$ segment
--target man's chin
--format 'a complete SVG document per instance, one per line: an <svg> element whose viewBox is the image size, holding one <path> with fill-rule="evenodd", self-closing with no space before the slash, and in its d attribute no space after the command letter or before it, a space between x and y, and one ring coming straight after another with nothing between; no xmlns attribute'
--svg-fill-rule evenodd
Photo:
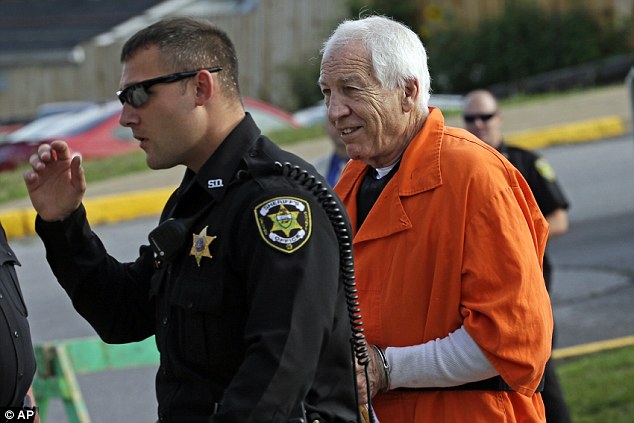
<svg viewBox="0 0 634 423"><path fill-rule="evenodd" d="M150 170L159 170L167 168L161 163L157 161L150 156L148 156L150 155L146 156L146 164Z"/></svg>

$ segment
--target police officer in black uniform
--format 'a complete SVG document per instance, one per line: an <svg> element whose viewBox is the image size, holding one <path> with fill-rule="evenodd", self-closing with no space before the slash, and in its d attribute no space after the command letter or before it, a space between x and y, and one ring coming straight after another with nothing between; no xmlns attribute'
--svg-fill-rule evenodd
<svg viewBox="0 0 634 423"><path fill-rule="evenodd" d="M0 223L0 408L9 408L32 407L34 402L30 390L36 367L29 326L27 319L27 310L18 281L14 266L21 265L14 252L9 247L4 229Z"/></svg>
<svg viewBox="0 0 634 423"><path fill-rule="evenodd" d="M568 231L568 216L567 211L569 204L562 190L557 181L555 172L547 160L533 152L505 144L502 135L502 116L498 108L497 100L490 91L479 89L466 94L463 109L463 117L466 129L474 134L505 156L522 174L528 183L542 213L549 223L549 240ZM553 361L548 360L544 375L545 383L542 395L546 411L546 418L549 423L569 423L571 419L559 382ZM549 291L551 286L551 265L546 253L543 259L544 280Z"/></svg>
<svg viewBox="0 0 634 423"><path fill-rule="evenodd" d="M159 421L185 423L210 422L351 422L357 419L353 367L350 344L351 331L343 287L339 282L339 249L336 233L321 202L295 177L282 176L274 164L289 162L317 174L305 161L278 148L264 136L242 106L238 85L237 60L233 45L225 33L207 23L189 18L172 18L157 23L138 32L124 45L121 57L123 67L119 97L123 105L121 124L130 127L146 153L148 166L156 170L182 164L188 167L181 184L165 205L158 227L149 234L149 245L141 246L139 258L134 263L120 263L108 254L89 226L81 200L86 187L79 158L73 158L63 141L43 146L31 159L32 170L24 177L37 214L36 230L44 242L51 268L79 312L108 344L134 342L155 335L161 359L156 381Z"/></svg>

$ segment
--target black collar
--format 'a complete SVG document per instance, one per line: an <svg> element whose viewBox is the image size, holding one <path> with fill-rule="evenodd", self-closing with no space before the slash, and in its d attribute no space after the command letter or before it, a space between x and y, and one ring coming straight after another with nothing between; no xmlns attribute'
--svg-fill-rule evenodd
<svg viewBox="0 0 634 423"><path fill-rule="evenodd" d="M260 135L260 130L252 119L251 115L247 112L245 117L227 137L225 138L217 149L203 165L197 174L188 168L179 189L187 191L196 183L203 191L208 193L216 201L220 201L223 197L229 184L233 179L239 168L242 158L253 145Z"/></svg>

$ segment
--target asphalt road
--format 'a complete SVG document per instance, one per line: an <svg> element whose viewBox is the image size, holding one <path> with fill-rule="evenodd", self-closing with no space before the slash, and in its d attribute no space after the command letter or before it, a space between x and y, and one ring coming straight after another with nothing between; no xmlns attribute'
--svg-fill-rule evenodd
<svg viewBox="0 0 634 423"><path fill-rule="evenodd" d="M557 346L563 347L634 334L634 198L634 139L629 136L586 144L560 146L542 150L542 154L552 162L571 203L570 215L571 225L569 233L553 241L548 249L554 266L553 308L557 325ZM30 315L32 334L35 343L95 335L91 327L76 314L62 289L57 285L45 261L43 248L38 238L30 237L12 241L12 246L23 265L18 271ZM93 423L132 422L155 422L156 402L154 395L154 368L141 368L124 371L113 371L80 377L79 382ZM94 228L112 255L122 261L135 259L140 244L147 239L146 235L155 225L157 219L151 218ZM67 422L60 403L56 401L50 408L47 422Z"/></svg>
<svg viewBox="0 0 634 423"><path fill-rule="evenodd" d="M630 134L617 139L583 145L564 146L543 150L544 154L553 164L571 204L569 213L571 226L568 233L552 241L549 247L549 253L555 269L553 287L551 294L557 329L557 347L563 347L625 336L634 336L634 139Z"/></svg>

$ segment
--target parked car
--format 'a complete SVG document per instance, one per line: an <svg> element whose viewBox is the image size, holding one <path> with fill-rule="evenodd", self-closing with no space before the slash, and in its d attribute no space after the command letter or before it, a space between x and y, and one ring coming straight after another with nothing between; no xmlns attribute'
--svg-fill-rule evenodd
<svg viewBox="0 0 634 423"><path fill-rule="evenodd" d="M97 107L97 104L93 102L83 101L62 101L56 102L44 103L37 108L34 119L38 119L49 115L67 112L73 112L78 111L92 107ZM0 123L0 144L6 139L7 135L19 129L29 122L27 121L20 120L12 123Z"/></svg>
<svg viewBox="0 0 634 423"><path fill-rule="evenodd" d="M0 143L11 133L24 126L24 122L12 122L8 123L0 123Z"/></svg>
<svg viewBox="0 0 634 423"><path fill-rule="evenodd" d="M36 119L19 129L7 135L0 147L0 170L12 169L23 163L27 162L29 157L35 152L40 144L58 139L62 139L67 142L72 151L79 153L84 159L88 159L126 153L137 149L138 145L134 139L131 130L118 124L122 105L116 100L103 104L98 104L75 111L48 114Z"/></svg>
<svg viewBox="0 0 634 423"><path fill-rule="evenodd" d="M294 119L302 125L305 126L311 126L319 124L324 124L327 118L326 106L323 100L322 100L313 105L297 111L293 115Z"/></svg>
<svg viewBox="0 0 634 423"><path fill-rule="evenodd" d="M6 136L0 143L0 171L12 169L23 163L35 152L40 144L58 139L65 139L72 151L81 154L84 159L90 159L127 153L138 149L138 144L134 138L130 129L118 124L122 105L116 100L104 104L84 105L77 110L43 115ZM244 98L245 109L251 114L263 133L292 128L296 128L300 126L289 113L268 103L251 98Z"/></svg>
<svg viewBox="0 0 634 423"><path fill-rule="evenodd" d="M86 101L61 101L57 102L50 102L42 104L36 109L35 119L49 115L68 112L75 112L87 109L89 108L98 107L97 103Z"/></svg>
<svg viewBox="0 0 634 423"><path fill-rule="evenodd" d="M298 128L302 126L293 116L293 115L269 103L259 100L247 97L243 99L245 110L250 113L263 134L267 134L271 132L287 129Z"/></svg>

